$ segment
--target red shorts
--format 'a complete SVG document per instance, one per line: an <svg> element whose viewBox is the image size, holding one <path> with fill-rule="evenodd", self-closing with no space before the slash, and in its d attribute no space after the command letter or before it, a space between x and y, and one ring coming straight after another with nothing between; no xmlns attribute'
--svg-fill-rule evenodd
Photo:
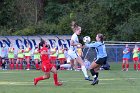
<svg viewBox="0 0 140 93"><path fill-rule="evenodd" d="M50 59L54 61L56 61L57 57L53 56L51 56Z"/></svg>
<svg viewBox="0 0 140 93"><path fill-rule="evenodd" d="M23 60L23 58L18 58L19 60Z"/></svg>
<svg viewBox="0 0 140 93"><path fill-rule="evenodd" d="M65 61L65 58L59 58L60 62ZM60 63L63 64L65 63Z"/></svg>
<svg viewBox="0 0 140 93"><path fill-rule="evenodd" d="M139 59L140 58L137 57L133 58L133 61L138 61Z"/></svg>
<svg viewBox="0 0 140 93"><path fill-rule="evenodd" d="M126 58L123 58L123 60L128 61L130 59Z"/></svg>
<svg viewBox="0 0 140 93"><path fill-rule="evenodd" d="M55 64L42 64L42 71L45 72L50 72L50 71L54 65Z"/></svg>
<svg viewBox="0 0 140 93"><path fill-rule="evenodd" d="M25 59L31 59L31 56L25 56Z"/></svg>

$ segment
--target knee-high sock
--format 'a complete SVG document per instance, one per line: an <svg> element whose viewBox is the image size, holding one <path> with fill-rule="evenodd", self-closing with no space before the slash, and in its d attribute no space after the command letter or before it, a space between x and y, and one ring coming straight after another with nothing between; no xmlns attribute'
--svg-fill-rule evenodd
<svg viewBox="0 0 140 93"><path fill-rule="evenodd" d="M86 68L84 67L86 66L81 66L81 68L85 77L88 77Z"/></svg>
<svg viewBox="0 0 140 93"><path fill-rule="evenodd" d="M138 70L140 70L140 62L138 65Z"/></svg>
<svg viewBox="0 0 140 93"><path fill-rule="evenodd" d="M54 82L54 84L58 84L58 78L57 74L53 74Z"/></svg>
<svg viewBox="0 0 140 93"><path fill-rule="evenodd" d="M30 64L27 64L27 69L30 69Z"/></svg>
<svg viewBox="0 0 140 93"><path fill-rule="evenodd" d="M39 70L39 64L38 63L35 65L37 70L38 68Z"/></svg>
<svg viewBox="0 0 140 93"><path fill-rule="evenodd" d="M91 74L95 80L96 79L98 78L98 72L95 72L94 69L90 69Z"/></svg>
<svg viewBox="0 0 140 93"><path fill-rule="evenodd" d="M125 64L123 62L122 67L123 70L125 68Z"/></svg>
<svg viewBox="0 0 140 93"><path fill-rule="evenodd" d="M37 82L41 80L42 80L46 79L42 76L36 78L35 79Z"/></svg>
<svg viewBox="0 0 140 93"><path fill-rule="evenodd" d="M16 69L18 69L18 62L16 65Z"/></svg>
<svg viewBox="0 0 140 93"><path fill-rule="evenodd" d="M136 70L136 64L134 62L134 70Z"/></svg>
<svg viewBox="0 0 140 93"><path fill-rule="evenodd" d="M129 64L126 64L126 68L128 69L129 68Z"/></svg>

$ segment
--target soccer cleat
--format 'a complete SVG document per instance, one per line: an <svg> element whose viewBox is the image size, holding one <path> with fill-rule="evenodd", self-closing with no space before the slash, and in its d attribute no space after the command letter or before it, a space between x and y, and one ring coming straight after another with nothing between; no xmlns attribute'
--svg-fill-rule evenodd
<svg viewBox="0 0 140 93"><path fill-rule="evenodd" d="M60 82L59 82L55 84L55 86L59 86L64 85Z"/></svg>
<svg viewBox="0 0 140 93"><path fill-rule="evenodd" d="M85 76L85 80L92 81L94 80L90 79L90 76L86 77Z"/></svg>
<svg viewBox="0 0 140 93"><path fill-rule="evenodd" d="M34 85L37 85L38 81L34 78Z"/></svg>
<svg viewBox="0 0 140 93"><path fill-rule="evenodd" d="M97 79L93 81L91 85L93 85L98 84L99 80Z"/></svg>

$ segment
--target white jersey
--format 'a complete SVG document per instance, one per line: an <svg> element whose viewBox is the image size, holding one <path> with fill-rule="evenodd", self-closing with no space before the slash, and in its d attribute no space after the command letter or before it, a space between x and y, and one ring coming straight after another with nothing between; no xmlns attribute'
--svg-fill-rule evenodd
<svg viewBox="0 0 140 93"><path fill-rule="evenodd" d="M75 44L79 43L79 40L77 34L74 33L71 38L71 39L74 43ZM69 51L77 51L77 46L72 46L70 45Z"/></svg>

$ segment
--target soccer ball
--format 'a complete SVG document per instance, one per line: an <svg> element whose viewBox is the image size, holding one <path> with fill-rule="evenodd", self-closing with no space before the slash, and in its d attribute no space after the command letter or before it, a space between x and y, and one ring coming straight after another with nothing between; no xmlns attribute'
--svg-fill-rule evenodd
<svg viewBox="0 0 140 93"><path fill-rule="evenodd" d="M89 43L91 40L92 39L88 36L85 36L83 39L84 44L85 43Z"/></svg>

